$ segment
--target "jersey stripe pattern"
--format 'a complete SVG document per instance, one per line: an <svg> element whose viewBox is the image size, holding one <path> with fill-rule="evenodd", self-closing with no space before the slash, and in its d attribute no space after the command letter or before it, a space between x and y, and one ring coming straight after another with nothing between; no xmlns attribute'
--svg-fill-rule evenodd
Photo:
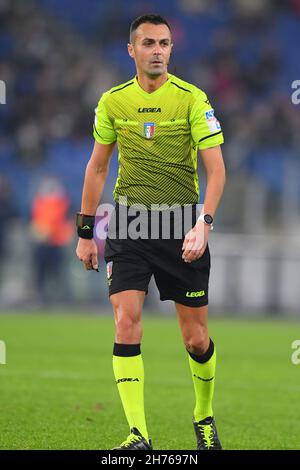
<svg viewBox="0 0 300 470"><path fill-rule="evenodd" d="M107 144L117 141L119 153L118 157L119 165L118 176L114 191L114 200L120 203L120 196L127 196L127 205L142 204L151 209L153 205L196 204L199 198L199 186L197 172L197 150L218 146L224 142L223 135L219 122L214 115L214 111L205 93L197 87L182 80L169 73L168 78L164 84L152 93L145 92L140 86L136 77L125 83L111 89L102 95L95 111L94 138L98 143Z"/></svg>

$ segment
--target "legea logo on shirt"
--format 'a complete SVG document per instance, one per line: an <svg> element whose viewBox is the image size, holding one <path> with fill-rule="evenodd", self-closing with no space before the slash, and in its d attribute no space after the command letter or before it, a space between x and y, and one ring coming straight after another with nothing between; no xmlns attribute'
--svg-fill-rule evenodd
<svg viewBox="0 0 300 470"><path fill-rule="evenodd" d="M207 122L210 132L213 133L218 131L221 130L221 127L219 122L214 115L214 109L212 109L210 110L205 112L205 118Z"/></svg>
<svg viewBox="0 0 300 470"><path fill-rule="evenodd" d="M154 113L161 112L161 108L138 108L138 112L141 113Z"/></svg>

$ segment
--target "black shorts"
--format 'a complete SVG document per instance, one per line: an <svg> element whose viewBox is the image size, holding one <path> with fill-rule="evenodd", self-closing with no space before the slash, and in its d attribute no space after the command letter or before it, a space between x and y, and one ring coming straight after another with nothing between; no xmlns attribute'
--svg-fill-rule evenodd
<svg viewBox="0 0 300 470"><path fill-rule="evenodd" d="M158 239L149 238L145 239L141 238L131 239L126 231L127 236L120 236L120 228L123 222L119 217L119 205L117 204L110 220L108 235L106 241L104 256L107 266L107 278L109 289L109 296L116 293L127 290L139 290L148 292L148 286L152 275L153 275L160 294L160 300L172 300L183 305L195 307L208 305L208 290L210 267L210 254L208 245L201 258L190 263L186 263L182 258L182 246L185 234L196 222L196 207L192 206L192 215L191 226L186 227L181 238L175 238L171 220L170 239L163 239L160 232ZM126 215L127 227L135 217ZM111 227L116 228L116 235L112 235Z"/></svg>

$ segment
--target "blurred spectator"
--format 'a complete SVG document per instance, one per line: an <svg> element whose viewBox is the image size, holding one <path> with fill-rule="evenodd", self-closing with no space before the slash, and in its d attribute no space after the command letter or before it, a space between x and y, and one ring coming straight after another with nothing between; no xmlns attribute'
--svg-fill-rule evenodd
<svg viewBox="0 0 300 470"><path fill-rule="evenodd" d="M10 232L11 228L12 230L11 223L12 220L17 217L17 212L14 201L10 186L8 182L4 176L0 175L0 228L0 266L3 267L3 261L5 257L6 249L6 245L8 241ZM0 281L4 273L0 272Z"/></svg>
<svg viewBox="0 0 300 470"><path fill-rule="evenodd" d="M272 4L272 0L232 0L233 10L236 16L236 22L235 20L236 27L240 34L249 34L253 35L257 32L265 32L265 28L269 25L271 20L273 11Z"/></svg>
<svg viewBox="0 0 300 470"><path fill-rule="evenodd" d="M209 11L216 4L215 0L202 0L201 2L198 0L178 0L177 3L178 3L178 7L185 13L190 14L196 14L205 13Z"/></svg>
<svg viewBox="0 0 300 470"><path fill-rule="evenodd" d="M41 183L37 193L33 199L32 208L32 239L34 243L33 258L35 286L37 298L42 302L48 302L52 300L62 300L68 295L61 290L67 287L67 280L62 278L65 272L64 267L64 263L65 247L71 242L74 232L73 225L73 221L68 219L69 199L60 183L54 178L46 177Z"/></svg>

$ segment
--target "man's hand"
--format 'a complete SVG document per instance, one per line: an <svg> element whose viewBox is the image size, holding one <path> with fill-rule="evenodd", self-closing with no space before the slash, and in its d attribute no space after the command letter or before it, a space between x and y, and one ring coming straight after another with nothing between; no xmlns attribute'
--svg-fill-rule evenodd
<svg viewBox="0 0 300 470"><path fill-rule="evenodd" d="M182 248L183 252L182 257L185 262L191 262L200 258L203 254L206 248L208 241L208 235L210 230L210 226L199 220L198 220L194 227L185 235L185 237Z"/></svg>
<svg viewBox="0 0 300 470"><path fill-rule="evenodd" d="M81 260L84 264L85 268L88 270L98 270L98 269L97 246L94 240L95 239L87 239L79 238L78 245L77 244L76 254L80 261Z"/></svg>

